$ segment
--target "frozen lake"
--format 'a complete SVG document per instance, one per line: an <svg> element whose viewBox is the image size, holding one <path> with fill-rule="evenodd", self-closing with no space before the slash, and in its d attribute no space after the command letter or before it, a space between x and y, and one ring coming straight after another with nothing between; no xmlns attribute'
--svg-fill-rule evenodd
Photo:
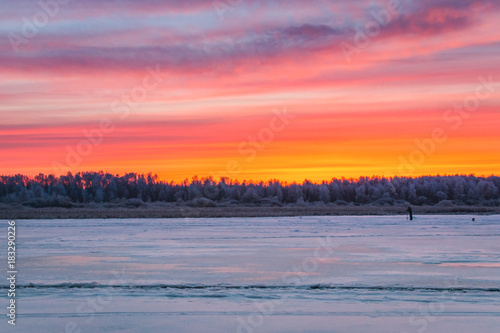
<svg viewBox="0 0 500 333"><path fill-rule="evenodd" d="M402 216L366 217L325 217L198 219L17 220L18 304L18 320L15 328L7 324L6 315L0 324L0 332L246 332L407 332L498 332L500 325L500 216L467 216L417 216L413 222ZM4 279L0 300L5 310L7 302L7 283ZM1 245L3 253L7 251L5 238Z"/></svg>

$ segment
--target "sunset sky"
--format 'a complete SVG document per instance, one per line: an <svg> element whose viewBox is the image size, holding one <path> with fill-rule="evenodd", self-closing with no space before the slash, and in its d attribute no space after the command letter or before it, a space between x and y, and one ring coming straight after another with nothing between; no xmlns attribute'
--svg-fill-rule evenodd
<svg viewBox="0 0 500 333"><path fill-rule="evenodd" d="M465 174L488 175L500 173L500 1L444 0L358 1L330 0L218 0L145 0L30 1L20 0L2 4L0 51L0 174L5 175L90 171L156 173L164 180L180 181L195 175L239 179L296 181L379 175Z"/></svg>

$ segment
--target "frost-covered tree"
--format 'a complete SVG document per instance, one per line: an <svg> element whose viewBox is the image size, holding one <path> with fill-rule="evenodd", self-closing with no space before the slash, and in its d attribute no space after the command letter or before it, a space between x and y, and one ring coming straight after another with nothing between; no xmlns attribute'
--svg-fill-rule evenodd
<svg viewBox="0 0 500 333"><path fill-rule="evenodd" d="M299 184L295 183L291 184L282 183L277 180L256 183L250 182L241 183L225 178L218 181L211 178L201 178L195 177L190 181L186 180L180 183L176 183L160 181L157 176L150 173L146 175L129 173L122 176L99 172L87 172L58 176L40 174L32 178L22 175L0 176L0 202L8 204L21 204L34 207L67 206L73 204L88 203L121 202L125 200L135 200L139 202L157 201L177 203L190 202L194 200L208 199L216 203L227 202L249 204L269 203L298 204L322 202L326 204L372 204L401 204L430 205L445 201L449 204L486 205L500 205L500 176L478 177L472 175L407 177L382 178L374 177L364 177L357 179L335 179L319 184L309 181Z"/></svg>

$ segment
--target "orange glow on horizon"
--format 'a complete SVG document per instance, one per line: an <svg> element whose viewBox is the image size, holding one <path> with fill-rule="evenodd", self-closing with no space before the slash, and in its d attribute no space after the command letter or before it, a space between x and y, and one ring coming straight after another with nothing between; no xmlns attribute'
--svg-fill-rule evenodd
<svg viewBox="0 0 500 333"><path fill-rule="evenodd" d="M104 171L115 174L154 172L164 180L179 182L194 176L263 181L274 179L290 182L315 181L376 175L391 177L453 174L500 175L500 69L497 55L500 51L500 5L493 2L463 4L422 2L409 4L362 47L355 28L373 19L370 12L379 2L361 0L351 4L333 1L320 9L297 1L288 1L279 7L268 5L266 15L260 15L260 7L242 3L240 10L248 15L221 23L213 12L197 3L175 1L162 4L123 5L120 9L130 20L117 20L115 4L90 10L70 3L48 28L15 53L7 40L0 42L0 113L2 121L0 125L0 174L61 174L83 171ZM99 20L101 32L77 28L88 24L87 20ZM351 19L342 23L333 19L340 11ZM346 42L357 49L348 55L342 47ZM163 15L175 19L176 27L158 17ZM24 13L24 6L12 5L11 12ZM197 26L182 16L187 13L196 17ZM12 23L6 20L4 28L16 31Z"/></svg>

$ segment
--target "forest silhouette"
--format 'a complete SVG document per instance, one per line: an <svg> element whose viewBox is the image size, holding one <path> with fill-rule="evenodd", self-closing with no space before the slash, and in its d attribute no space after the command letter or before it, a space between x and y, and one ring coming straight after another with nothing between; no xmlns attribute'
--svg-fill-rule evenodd
<svg viewBox="0 0 500 333"><path fill-rule="evenodd" d="M436 205L451 206L455 205L486 206L500 206L500 176L482 177L467 175L407 177L362 177L358 179L334 179L320 183L315 183L306 180L302 183L286 183L273 180L266 182L237 181L224 178L218 179L193 177L190 181L186 180L180 183L161 181L157 175L129 173L121 176L102 172L84 172L59 176L41 174L34 177L21 175L7 176L0 176L0 203L9 205L16 204L34 208L49 207L78 207L91 203L126 203L131 206L138 206L150 202L182 203L194 207L210 207L243 205L271 206L320 204L337 205L377 205L382 206L405 205Z"/></svg>

